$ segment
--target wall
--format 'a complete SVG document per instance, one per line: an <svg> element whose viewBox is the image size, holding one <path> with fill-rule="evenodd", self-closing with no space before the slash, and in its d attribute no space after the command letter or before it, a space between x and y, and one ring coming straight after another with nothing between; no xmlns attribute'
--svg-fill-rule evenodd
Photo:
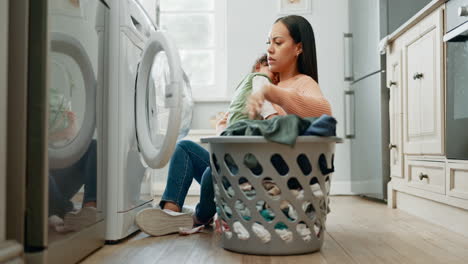
<svg viewBox="0 0 468 264"><path fill-rule="evenodd" d="M314 28L316 40L318 58L319 80L320 86L325 96L331 102L334 117L338 120L337 131L337 135L344 139L344 91L347 87L349 83L344 82L344 54L343 33L349 31L348 6L347 0L330 0L326 1L316 0L312 0L312 13L308 18ZM349 141L345 140L343 144L337 144L336 149L335 158L336 170L333 176L331 194L349 194L351 177L350 172L350 148Z"/></svg>
<svg viewBox="0 0 468 264"><path fill-rule="evenodd" d="M0 73L0 244L5 238L6 213L5 209L6 193L5 187L6 185L6 166L5 162L6 156L5 157L6 147L6 122L7 100L6 101L7 93L7 66L8 58L7 60L8 34L8 1L0 1Z"/></svg>
<svg viewBox="0 0 468 264"><path fill-rule="evenodd" d="M393 32L400 26L403 24L431 1L432 0L410 0L412 1L404 0L388 0L388 13L389 17L388 32L389 34Z"/></svg>

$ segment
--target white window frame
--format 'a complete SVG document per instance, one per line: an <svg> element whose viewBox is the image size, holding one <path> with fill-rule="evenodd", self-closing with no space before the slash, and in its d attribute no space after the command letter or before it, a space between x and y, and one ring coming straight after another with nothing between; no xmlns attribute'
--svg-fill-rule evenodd
<svg viewBox="0 0 468 264"><path fill-rule="evenodd" d="M227 56L226 41L227 0L214 0L214 50L214 85L207 86L207 88L214 89L222 89L221 93L217 96L214 96L207 94L202 95L193 93L193 98L195 102L229 102L230 100L227 87L227 64L226 60ZM170 14L185 13L182 11L161 11L161 13ZM197 13L197 11L190 11L190 13ZM204 11L200 11L200 13L207 13ZM192 90L194 90L194 86L192 86ZM206 48L210 50L213 48Z"/></svg>

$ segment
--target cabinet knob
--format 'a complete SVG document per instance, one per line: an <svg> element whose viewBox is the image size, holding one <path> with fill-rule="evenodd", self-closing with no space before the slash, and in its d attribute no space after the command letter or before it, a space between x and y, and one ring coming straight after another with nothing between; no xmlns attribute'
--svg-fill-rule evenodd
<svg viewBox="0 0 468 264"><path fill-rule="evenodd" d="M390 143L388 147L389 149L390 150L394 148L398 148L396 147L398 146Z"/></svg>
<svg viewBox="0 0 468 264"><path fill-rule="evenodd" d="M392 85L397 85L397 82L393 81L390 81L389 83L389 87L394 86Z"/></svg>
<svg viewBox="0 0 468 264"><path fill-rule="evenodd" d="M424 73L416 73L413 75L413 79L415 80L420 79L422 79L424 75L422 74Z"/></svg>
<svg viewBox="0 0 468 264"><path fill-rule="evenodd" d="M458 8L458 15L461 17L468 16L468 6L462 6Z"/></svg>
<svg viewBox="0 0 468 264"><path fill-rule="evenodd" d="M419 175L419 179L421 180L430 178L428 176L428 175L421 172Z"/></svg>

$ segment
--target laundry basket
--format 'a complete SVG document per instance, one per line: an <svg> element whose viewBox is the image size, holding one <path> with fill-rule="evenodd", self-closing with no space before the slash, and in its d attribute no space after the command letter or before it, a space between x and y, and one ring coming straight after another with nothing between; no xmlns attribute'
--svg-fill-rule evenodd
<svg viewBox="0 0 468 264"><path fill-rule="evenodd" d="M331 177L334 170L334 157L335 143L341 143L342 139L334 137L299 136L294 147L268 141L260 136L221 136L204 138L200 142L209 143L212 172L218 215L228 225L223 227L222 245L225 249L242 253L262 255L288 255L308 253L319 250L323 244L326 218L328 211L328 199Z"/></svg>

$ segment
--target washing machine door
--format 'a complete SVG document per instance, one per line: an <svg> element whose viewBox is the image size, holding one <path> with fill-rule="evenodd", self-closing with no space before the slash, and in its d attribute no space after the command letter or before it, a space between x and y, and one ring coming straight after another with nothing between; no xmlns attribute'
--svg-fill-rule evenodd
<svg viewBox="0 0 468 264"><path fill-rule="evenodd" d="M136 84L136 90L135 115L138 146L142 156L147 165L152 168L163 168L173 153L174 147L179 135L179 131L181 127L182 103L182 92L185 84L184 77L177 48L171 39L164 32L157 31L152 34L143 52L142 59L139 66Z"/></svg>
<svg viewBox="0 0 468 264"><path fill-rule="evenodd" d="M93 67L89 57L84 48L78 40L71 35L55 32L51 32L51 59L49 61L52 73L49 80L50 85L49 94L49 133L48 145L49 169L56 169L69 167L75 163L81 158L88 148L96 128L96 90L97 82Z"/></svg>

